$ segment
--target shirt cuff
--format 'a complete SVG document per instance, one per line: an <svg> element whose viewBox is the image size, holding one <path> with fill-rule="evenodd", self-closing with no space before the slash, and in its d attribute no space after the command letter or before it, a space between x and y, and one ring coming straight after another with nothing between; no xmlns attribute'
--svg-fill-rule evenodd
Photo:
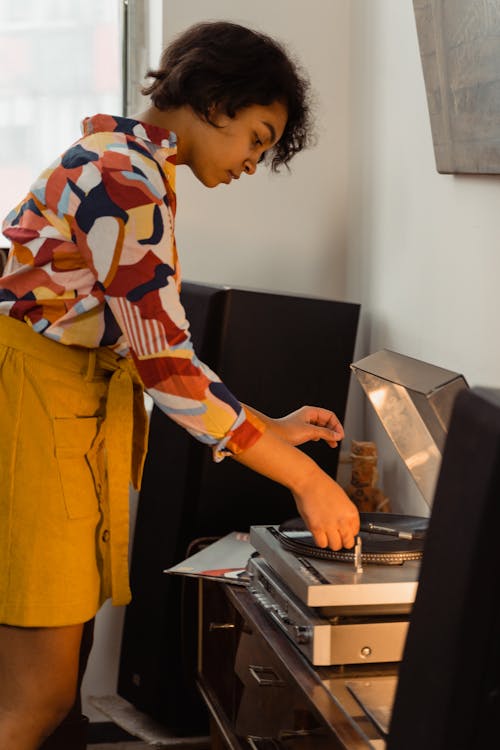
<svg viewBox="0 0 500 750"><path fill-rule="evenodd" d="M228 456L233 456L246 450L256 443L265 431L266 427L265 423L258 417L243 406L243 411L228 434L212 448L214 461L218 463Z"/></svg>

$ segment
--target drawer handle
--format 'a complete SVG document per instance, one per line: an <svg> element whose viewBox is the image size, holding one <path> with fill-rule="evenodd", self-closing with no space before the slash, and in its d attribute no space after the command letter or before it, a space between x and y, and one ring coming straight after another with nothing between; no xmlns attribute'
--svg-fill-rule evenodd
<svg viewBox="0 0 500 750"><path fill-rule="evenodd" d="M248 669L253 678L255 679L259 686L266 687L286 687L286 684L271 668L257 665L249 665Z"/></svg>
<svg viewBox="0 0 500 750"><path fill-rule="evenodd" d="M217 630L225 630L232 629L236 628L234 623L224 623L210 622L209 627L209 632L211 632Z"/></svg>

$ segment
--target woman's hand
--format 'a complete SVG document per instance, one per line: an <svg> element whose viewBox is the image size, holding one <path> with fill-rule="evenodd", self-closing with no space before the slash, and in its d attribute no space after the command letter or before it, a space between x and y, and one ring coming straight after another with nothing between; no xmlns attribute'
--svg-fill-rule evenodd
<svg viewBox="0 0 500 750"><path fill-rule="evenodd" d="M330 447L335 448L344 437L344 430L338 418L332 411L318 407L304 406L281 418L272 420L271 427L279 437L294 446L300 445L309 441L315 441L324 440Z"/></svg>
<svg viewBox="0 0 500 750"><path fill-rule="evenodd" d="M329 547L334 550L353 547L355 543L355 537L359 532L359 513L357 508L348 497L342 488L331 478L317 467L300 483L299 488L292 491L299 512L309 530L313 535L316 545L320 547Z"/></svg>
<svg viewBox="0 0 500 750"><path fill-rule="evenodd" d="M281 418L271 418L252 407L244 406L258 416L276 436L293 446L301 445L309 441L324 440L334 449L344 437L344 430L338 418L332 411L320 407L304 406L293 412Z"/></svg>

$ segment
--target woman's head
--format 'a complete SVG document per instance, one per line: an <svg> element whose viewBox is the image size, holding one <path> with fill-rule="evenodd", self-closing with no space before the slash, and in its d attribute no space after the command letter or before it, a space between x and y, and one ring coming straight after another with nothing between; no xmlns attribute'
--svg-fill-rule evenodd
<svg viewBox="0 0 500 750"><path fill-rule="evenodd" d="M232 119L240 110L254 104L267 105L280 101L287 109L287 120L283 134L272 150L270 164L275 171L308 145L310 137L308 82L280 44L263 34L233 23L218 21L196 24L178 36L163 52L158 70L149 70L147 75L153 79L151 84L143 88L143 93L151 96L152 104L162 111L187 105L202 118L215 126L211 116L215 108Z"/></svg>

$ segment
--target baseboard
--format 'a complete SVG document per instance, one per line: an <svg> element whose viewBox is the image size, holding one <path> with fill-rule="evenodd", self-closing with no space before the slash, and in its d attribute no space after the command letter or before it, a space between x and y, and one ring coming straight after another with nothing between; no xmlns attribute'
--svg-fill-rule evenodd
<svg viewBox="0 0 500 750"><path fill-rule="evenodd" d="M141 740L147 744L157 747L174 748L178 750L210 750L210 740L208 736L179 737L163 725L137 709L132 704L115 694L104 696L88 696L89 703L96 708L105 716L109 717L114 725L121 728L124 732L136 740Z"/></svg>

